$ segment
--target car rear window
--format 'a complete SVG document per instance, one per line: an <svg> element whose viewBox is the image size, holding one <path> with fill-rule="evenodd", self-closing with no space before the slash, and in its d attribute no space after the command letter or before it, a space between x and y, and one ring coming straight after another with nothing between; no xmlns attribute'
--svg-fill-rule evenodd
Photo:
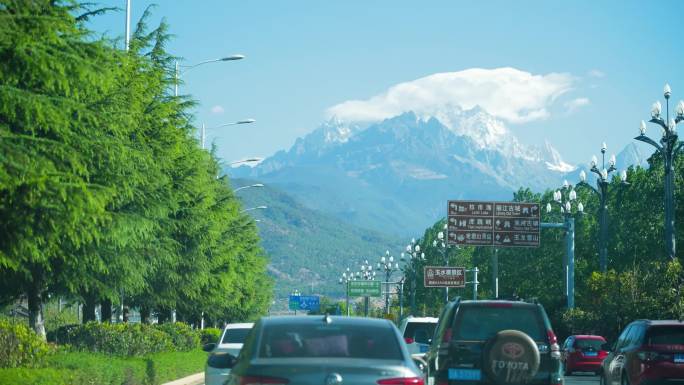
<svg viewBox="0 0 684 385"><path fill-rule="evenodd" d="M436 323L428 322L408 322L405 329L404 334L404 338L411 338L415 340L415 342L427 344L430 338L432 338L436 325Z"/></svg>
<svg viewBox="0 0 684 385"><path fill-rule="evenodd" d="M540 341L546 340L546 332L541 319L536 308L532 307L524 307L466 306L462 306L457 313L454 325L453 335L453 339L464 340L487 340L494 336L499 331L512 329L521 331L530 336L533 340Z"/></svg>
<svg viewBox="0 0 684 385"><path fill-rule="evenodd" d="M603 344L605 344L605 341L597 339L577 339L575 342L574 347L583 351L600 351Z"/></svg>
<svg viewBox="0 0 684 385"><path fill-rule="evenodd" d="M684 326L651 326L646 333L646 345L684 345Z"/></svg>
<svg viewBox="0 0 684 385"><path fill-rule="evenodd" d="M272 325L264 327L259 348L259 357L266 358L273 358L277 357L288 358L336 357L399 360L403 358L397 336L390 327L383 327L363 325L308 325Z"/></svg>
<svg viewBox="0 0 684 385"><path fill-rule="evenodd" d="M221 342L222 344L243 343L245 339L251 328L234 328L230 329L227 329L225 333Z"/></svg>

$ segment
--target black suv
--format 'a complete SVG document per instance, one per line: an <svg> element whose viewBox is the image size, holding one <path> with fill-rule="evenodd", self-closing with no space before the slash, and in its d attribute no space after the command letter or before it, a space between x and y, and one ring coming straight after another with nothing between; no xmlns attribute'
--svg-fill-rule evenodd
<svg viewBox="0 0 684 385"><path fill-rule="evenodd" d="M446 305L441 314L427 357L427 385L465 385L488 384L510 385L523 384L556 385L562 384L559 346L545 311L540 304L517 301L462 301L458 298Z"/></svg>

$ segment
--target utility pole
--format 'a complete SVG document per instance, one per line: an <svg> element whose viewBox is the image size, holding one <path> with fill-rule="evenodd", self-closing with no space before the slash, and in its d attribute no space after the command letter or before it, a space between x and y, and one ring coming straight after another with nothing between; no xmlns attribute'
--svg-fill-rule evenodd
<svg viewBox="0 0 684 385"><path fill-rule="evenodd" d="M125 32L125 50L128 51L130 46L130 29L131 7L131 0L126 0L126 11Z"/></svg>

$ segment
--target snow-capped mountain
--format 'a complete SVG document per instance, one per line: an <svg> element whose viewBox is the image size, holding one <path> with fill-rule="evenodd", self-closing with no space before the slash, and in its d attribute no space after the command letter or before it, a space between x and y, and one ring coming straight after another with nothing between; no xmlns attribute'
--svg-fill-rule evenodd
<svg viewBox="0 0 684 385"><path fill-rule="evenodd" d="M466 111L455 108L438 116L420 116L410 112L377 123L365 124L346 122L333 118L305 137L297 139L289 151L280 151L254 168L243 167L229 171L231 175L259 180L284 190L310 208L321 210L356 225L399 235L409 234L422 229L444 215L447 199L478 199L509 200L518 188L527 187L540 191L560 184L573 167L564 162L558 152L548 143L543 147L531 147L521 144L503 122L477 107Z"/></svg>

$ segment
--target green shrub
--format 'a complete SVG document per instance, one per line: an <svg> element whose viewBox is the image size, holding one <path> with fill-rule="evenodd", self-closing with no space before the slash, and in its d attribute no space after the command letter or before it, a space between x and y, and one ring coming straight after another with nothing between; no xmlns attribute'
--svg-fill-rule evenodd
<svg viewBox="0 0 684 385"><path fill-rule="evenodd" d="M22 366L33 366L41 360L48 352L48 345L34 333L27 325L9 320L5 319L0 319L0 368L12 368Z"/></svg>
<svg viewBox="0 0 684 385"><path fill-rule="evenodd" d="M176 322L178 323L166 323L154 326L159 330L165 332L171 339L176 351L188 351L199 348L200 338L197 332L188 325L184 323Z"/></svg>
<svg viewBox="0 0 684 385"><path fill-rule="evenodd" d="M94 352L99 352L124 356L139 356L154 353L174 350L172 339L168 334L150 325L138 324L114 324L90 322L89 323L71 328L66 332L66 339L60 339L65 336L56 335L58 343L69 344L76 349Z"/></svg>
<svg viewBox="0 0 684 385"><path fill-rule="evenodd" d="M64 369L44 368L6 368L0 370L0 385L15 385L19 384L26 385L71 385L76 383L76 377L73 371Z"/></svg>
<svg viewBox="0 0 684 385"><path fill-rule="evenodd" d="M221 329L215 328L206 328L202 330L200 330L200 335L201 345L204 345L208 343L218 343L218 341L221 335Z"/></svg>

